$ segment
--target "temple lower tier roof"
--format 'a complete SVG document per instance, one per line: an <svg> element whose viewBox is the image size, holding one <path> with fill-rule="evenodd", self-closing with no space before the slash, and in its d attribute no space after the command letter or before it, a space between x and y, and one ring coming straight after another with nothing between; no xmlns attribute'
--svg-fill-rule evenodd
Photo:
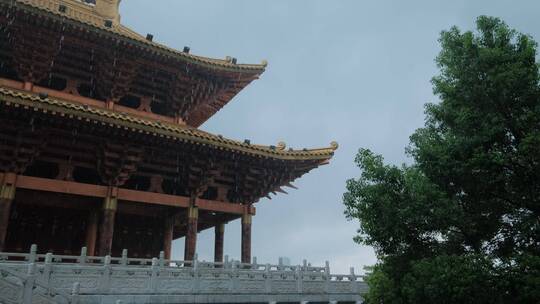
<svg viewBox="0 0 540 304"><path fill-rule="evenodd" d="M284 142L276 145L261 145L253 144L245 140L239 141L226 138L220 135L216 135L188 126L142 118L119 112L90 106L48 97L41 97L37 94L33 94L8 88L0 87L0 106L21 107L35 111L39 111L55 116L67 116L105 125L113 125L119 128L171 140L178 141L199 145L207 145L219 150L226 150L234 153L247 154L254 157L271 158L279 160L319 160L323 162L331 158L338 146L334 141L329 147L312 149L286 149Z"/></svg>
<svg viewBox="0 0 540 304"><path fill-rule="evenodd" d="M146 178L149 191L161 191L168 187L173 190L162 192L167 194L204 195L213 187L222 201L250 204L272 193L283 192L282 187L295 187L290 183L318 166L327 164L337 148L337 143L332 143L329 147L317 149L287 149L283 143L273 146L257 145L247 141L232 140L184 125L150 119L41 94L0 86L0 119L3 127L0 133L2 140L0 158L0 171L24 173L26 161L33 159L58 165L59 174L69 176L67 167L75 165L88 170L97 170L101 184L131 185L138 190L139 178ZM23 149L14 154L14 146Z"/></svg>

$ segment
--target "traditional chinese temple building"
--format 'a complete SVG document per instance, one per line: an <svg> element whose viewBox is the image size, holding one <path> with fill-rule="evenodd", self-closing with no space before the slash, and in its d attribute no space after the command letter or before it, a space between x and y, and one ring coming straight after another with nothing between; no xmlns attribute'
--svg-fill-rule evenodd
<svg viewBox="0 0 540 304"><path fill-rule="evenodd" d="M251 225L257 201L292 186L291 182L317 167L328 163L338 145L320 149L289 149L282 143L267 146L229 139L203 131L198 128L265 71L266 64L239 64L235 58L213 59L191 54L188 46L179 51L154 42L152 35L141 36L120 23L119 0L0 0L0 252L26 252L31 244L37 244L40 251L67 255L78 254L82 246L88 247L88 255L118 255L126 247L132 257L152 258L162 251L170 258L172 240L185 237L185 260L192 260L196 251L197 233L207 229L215 229L215 262L223 261L224 224L241 219L241 260L246 263L251 261Z"/></svg>

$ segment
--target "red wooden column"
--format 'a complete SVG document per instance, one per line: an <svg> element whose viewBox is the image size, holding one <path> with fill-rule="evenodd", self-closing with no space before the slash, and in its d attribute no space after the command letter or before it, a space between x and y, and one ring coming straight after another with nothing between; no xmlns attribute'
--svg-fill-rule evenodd
<svg viewBox="0 0 540 304"><path fill-rule="evenodd" d="M99 230L99 239L98 244L99 256L105 256L111 254L114 230L114 225L116 212L118 203L117 196L118 192L118 188L114 187L109 187L107 196L104 200L102 212L102 216L100 225Z"/></svg>
<svg viewBox="0 0 540 304"><path fill-rule="evenodd" d="M252 215L246 211L242 216L241 229L242 234L241 235L241 263L251 263L251 233Z"/></svg>
<svg viewBox="0 0 540 304"><path fill-rule="evenodd" d="M15 196L16 185L16 175L12 173L6 173L0 181L0 252L5 251L5 245L11 209L11 206Z"/></svg>
<svg viewBox="0 0 540 304"><path fill-rule="evenodd" d="M163 247L164 255L165 259L170 259L171 257L174 228L175 218L174 216L169 216L165 219L164 226L164 232Z"/></svg>
<svg viewBox="0 0 540 304"><path fill-rule="evenodd" d="M86 229L86 238L85 242L87 249L87 255L92 256L96 255L96 244L98 228L98 224L99 220L98 213L95 211L90 211L90 213L88 217L88 221Z"/></svg>
<svg viewBox="0 0 540 304"><path fill-rule="evenodd" d="M196 200L193 198L189 208L188 207L187 222L187 230L185 240L185 245L184 260L190 261L194 259L194 257L196 250L197 235L198 217L198 208L196 205Z"/></svg>
<svg viewBox="0 0 540 304"><path fill-rule="evenodd" d="M223 251L224 241L224 236L225 224L219 224L215 226L215 238L214 257L214 261L219 263L223 262L223 255L224 249Z"/></svg>

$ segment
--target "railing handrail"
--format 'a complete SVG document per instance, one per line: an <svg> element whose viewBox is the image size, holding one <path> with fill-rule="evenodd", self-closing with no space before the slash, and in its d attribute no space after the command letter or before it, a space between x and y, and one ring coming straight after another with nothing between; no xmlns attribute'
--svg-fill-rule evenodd
<svg viewBox="0 0 540 304"><path fill-rule="evenodd" d="M322 273L326 269L323 267L312 267L314 266L305 267L298 265L294 265L261 264L239 263L235 266L240 269L247 269L265 271L267 267L271 271L281 271L294 272L299 267L303 272L318 273ZM165 265L172 268L187 267L193 268L194 261L198 263L198 267L207 268L231 268L234 263L198 261L164 259L162 260ZM25 261L29 261L32 255L27 253L22 253L0 252L0 262L21 262L20 257ZM52 263L75 264L81 264L80 260L82 256L62 255L56 255L52 254ZM139 258L126 258L127 265L144 266L152 266L153 259ZM106 257L94 256L85 256L85 262L82 264L91 265L103 265ZM39 263L45 263L48 254L36 254L34 262ZM110 257L111 266L121 264L124 259L120 257ZM68 263L66 260L73 261Z"/></svg>
<svg viewBox="0 0 540 304"><path fill-rule="evenodd" d="M231 262L227 255L224 262L202 261L198 260L197 255L191 260L183 260L165 259L162 251L158 258L132 258L128 257L128 251L124 249L121 257L101 256L87 256L85 246L81 250L81 254L77 256L73 255L37 254L37 245L32 245L29 253L22 253L0 252L0 262L5 263L19 263L23 260L30 263L42 264L79 265L101 267L105 266L116 267L120 267L124 266L131 267L147 268L158 267L171 270L180 269L187 269L191 271L202 269L206 271L213 269L223 272L226 270L232 270L242 273L248 270L252 273L260 273L258 274L271 273L277 275L281 275L300 274L306 277L322 277L328 280L335 281L355 281L359 279L363 279L363 276L355 274L352 267L350 274L331 274L329 263L322 267L313 266L304 260L302 265L283 265L281 259L279 264L264 264L258 263L255 257L252 263L242 263L232 260Z"/></svg>

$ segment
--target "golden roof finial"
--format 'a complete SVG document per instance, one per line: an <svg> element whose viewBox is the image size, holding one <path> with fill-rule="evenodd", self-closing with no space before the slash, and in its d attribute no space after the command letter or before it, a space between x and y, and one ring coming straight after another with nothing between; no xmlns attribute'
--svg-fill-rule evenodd
<svg viewBox="0 0 540 304"><path fill-rule="evenodd" d="M339 145L337 141L332 141L330 144L330 145L333 150L337 150L339 147Z"/></svg>

